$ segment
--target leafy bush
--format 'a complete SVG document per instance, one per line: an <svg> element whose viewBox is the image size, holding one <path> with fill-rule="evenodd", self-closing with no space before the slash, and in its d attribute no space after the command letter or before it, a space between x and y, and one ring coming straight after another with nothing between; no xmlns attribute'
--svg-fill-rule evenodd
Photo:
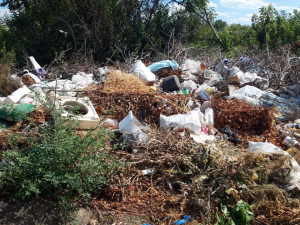
<svg viewBox="0 0 300 225"><path fill-rule="evenodd" d="M229 211L225 205L221 205L221 210L222 214L219 212L216 213L216 215L218 222L214 224L217 225L249 225L250 223L253 219L253 212L250 206L245 202L241 200L236 203L231 212Z"/></svg>
<svg viewBox="0 0 300 225"><path fill-rule="evenodd" d="M11 150L7 149L2 156L3 160L0 166L0 187L14 189L16 194L15 197L26 199L34 195L50 197L60 201L64 201L72 196L78 195L84 197L88 197L94 192L102 188L107 182L108 175L113 172L118 165L117 161L106 153L105 149L107 142L113 138L113 134L104 129L91 130L83 134L78 134L76 130L78 122L70 117L65 118L57 114L54 124L43 124L39 129L39 133L32 131L27 132L25 138L17 133L10 134L9 139Z"/></svg>

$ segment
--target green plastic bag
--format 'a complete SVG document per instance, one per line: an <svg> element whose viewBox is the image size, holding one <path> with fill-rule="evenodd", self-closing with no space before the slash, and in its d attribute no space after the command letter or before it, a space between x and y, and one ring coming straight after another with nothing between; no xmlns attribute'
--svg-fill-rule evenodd
<svg viewBox="0 0 300 225"><path fill-rule="evenodd" d="M32 112L36 108L31 104L28 103L24 104L19 104L7 105L0 108L0 118L7 120L7 121L16 122L20 121L24 119L28 113Z"/></svg>

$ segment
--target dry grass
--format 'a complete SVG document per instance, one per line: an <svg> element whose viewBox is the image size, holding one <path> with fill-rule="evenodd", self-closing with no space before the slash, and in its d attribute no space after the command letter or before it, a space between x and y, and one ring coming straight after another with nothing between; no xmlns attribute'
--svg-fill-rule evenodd
<svg viewBox="0 0 300 225"><path fill-rule="evenodd" d="M17 82L13 80L9 77L10 75L11 67L8 65L4 64L0 64L0 98L1 96L5 97L9 95L16 90L21 87L20 83Z"/></svg>
<svg viewBox="0 0 300 225"><path fill-rule="evenodd" d="M131 74L131 75L124 73L119 73L115 70L111 70L110 74L107 76L103 91L107 93L128 93L132 92L147 93L154 93L155 91L153 90L143 82L137 77L136 76Z"/></svg>

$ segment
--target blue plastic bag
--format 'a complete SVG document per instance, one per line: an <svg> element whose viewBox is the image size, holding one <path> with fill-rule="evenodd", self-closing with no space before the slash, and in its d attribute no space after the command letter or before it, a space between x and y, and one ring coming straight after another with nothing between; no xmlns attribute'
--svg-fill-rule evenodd
<svg viewBox="0 0 300 225"><path fill-rule="evenodd" d="M173 61L169 60L165 60L163 61L157 62L150 65L148 67L151 71L152 72L156 72L161 69L164 68L168 67L172 67L173 71L174 70L178 69L179 66L176 61L172 60Z"/></svg>

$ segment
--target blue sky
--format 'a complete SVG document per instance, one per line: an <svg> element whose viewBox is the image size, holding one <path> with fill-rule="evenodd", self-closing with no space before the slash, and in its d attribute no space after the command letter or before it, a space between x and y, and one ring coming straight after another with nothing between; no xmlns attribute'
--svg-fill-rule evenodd
<svg viewBox="0 0 300 225"><path fill-rule="evenodd" d="M266 6L272 3L275 8L279 11L281 10L285 10L288 12L292 12L294 8L300 10L300 0L288 0L284 1L276 0L210 0L209 6L214 7L218 15L216 17L217 19L221 19L225 21L229 24L235 23L239 23L245 25L251 25L251 18L253 14L258 14L259 8L265 5ZM0 17L2 17L9 9L0 7Z"/></svg>
<svg viewBox="0 0 300 225"><path fill-rule="evenodd" d="M225 21L229 24L238 23L245 25L251 25L251 18L253 14L258 14L259 8L263 6L267 6L271 3L277 11L286 10L287 12L291 12L295 9L300 10L300 0L288 0L284 1L276 0L211 0L209 5L215 8L217 14L216 18L221 19Z"/></svg>

